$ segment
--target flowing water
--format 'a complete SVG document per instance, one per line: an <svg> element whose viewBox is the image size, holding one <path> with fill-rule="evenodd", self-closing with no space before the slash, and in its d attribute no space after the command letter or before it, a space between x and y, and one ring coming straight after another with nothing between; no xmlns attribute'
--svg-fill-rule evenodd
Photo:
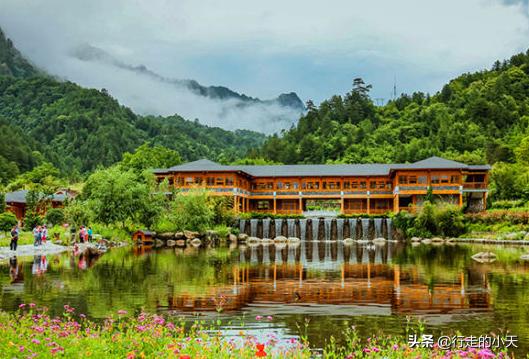
<svg viewBox="0 0 529 359"><path fill-rule="evenodd" d="M293 244L245 246L212 249L178 248L153 250L126 248L113 249L97 259L68 253L46 257L38 256L0 263L0 309L16 312L19 304L32 302L48 307L53 314L61 314L65 303L97 320L122 308L136 314L143 308L148 311L183 316L192 320L198 312L205 318L221 318L232 322L225 333L233 332L244 314L245 330L257 333L273 333L285 337L295 337L306 333L312 346L321 347L332 334L341 342L344 329L354 325L364 339L382 330L386 333L404 335L408 316L423 320L426 333L437 336L457 333L476 336L508 330L519 338L519 354L529 351L529 263L518 260L521 255L528 252L528 248L466 245L406 245L392 242L381 245L308 240ZM483 265L470 259L474 253L486 250L496 252L498 261ZM273 316L273 321L257 321L258 316ZM223 298L222 312L218 313L219 298Z"/></svg>

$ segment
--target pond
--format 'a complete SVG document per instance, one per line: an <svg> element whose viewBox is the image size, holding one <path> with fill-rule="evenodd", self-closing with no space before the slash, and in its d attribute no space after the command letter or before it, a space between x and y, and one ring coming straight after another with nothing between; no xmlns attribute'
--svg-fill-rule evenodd
<svg viewBox="0 0 529 359"><path fill-rule="evenodd" d="M346 244L342 241L304 241L291 245L263 245L197 249L192 247L150 250L129 247L114 249L99 258L89 258L68 253L46 257L20 258L15 262L0 264L0 309L7 311L17 311L20 303L33 303L49 307L52 313L61 314L66 303L93 318L103 318L121 308L135 314L141 310L195 318L222 318L226 335L236 335L243 321L245 330L260 335L275 335L285 338L306 335L313 347L323 347L332 334L340 341L344 330L354 325L364 339L378 333L405 335L409 319L414 332L417 319L424 323L426 333L436 336L459 333L476 336L507 331L518 337L519 354L529 351L529 263L518 260L528 250L524 248L515 247L463 245L408 245L390 242L380 245L358 243ZM471 257L475 252L490 250L498 255L497 262L484 264L473 261Z"/></svg>

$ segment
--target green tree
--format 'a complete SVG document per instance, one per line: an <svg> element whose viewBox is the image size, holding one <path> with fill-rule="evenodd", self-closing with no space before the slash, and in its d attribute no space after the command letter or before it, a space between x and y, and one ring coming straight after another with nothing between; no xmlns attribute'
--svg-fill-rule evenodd
<svg viewBox="0 0 529 359"><path fill-rule="evenodd" d="M149 210L148 206L152 203L150 199L150 189L147 183L138 180L138 176L131 171L122 171L117 167L110 167L112 168L97 171L89 177L83 190L82 195L94 217L94 221L105 224L115 224L120 223L124 228L126 221L132 221L139 218L145 218L139 214Z"/></svg>
<svg viewBox="0 0 529 359"><path fill-rule="evenodd" d="M6 236L9 231L18 223L18 221L16 217L13 213L9 212L3 212L5 213L0 213L0 231L1 231L5 232Z"/></svg>
<svg viewBox="0 0 529 359"><path fill-rule="evenodd" d="M46 213L45 218L45 222L53 226L62 224L65 220L64 210L59 208L50 208Z"/></svg>
<svg viewBox="0 0 529 359"><path fill-rule="evenodd" d="M167 168L179 164L183 161L177 151L161 146L152 146L148 143L144 143L133 152L135 153L126 152L123 156L120 166L122 170L134 170L140 172L147 169L162 168Z"/></svg>

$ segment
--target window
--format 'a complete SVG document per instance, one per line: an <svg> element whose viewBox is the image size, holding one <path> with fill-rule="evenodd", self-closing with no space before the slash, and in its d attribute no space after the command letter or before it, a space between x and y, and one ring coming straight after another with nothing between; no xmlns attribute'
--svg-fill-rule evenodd
<svg viewBox="0 0 529 359"><path fill-rule="evenodd" d="M348 181L344 181L343 184L343 189L350 189L351 187L351 183Z"/></svg>
<svg viewBox="0 0 529 359"><path fill-rule="evenodd" d="M202 183L202 177L194 177L194 183L198 185L201 185Z"/></svg>
<svg viewBox="0 0 529 359"><path fill-rule="evenodd" d="M233 177L227 177L226 180L225 184L228 186L233 186L234 182Z"/></svg>
<svg viewBox="0 0 529 359"><path fill-rule="evenodd" d="M298 182L293 182L292 186L293 184L293 189L298 189L299 187L299 186Z"/></svg>
<svg viewBox="0 0 529 359"><path fill-rule="evenodd" d="M257 204L257 208L261 210L265 209L269 209L270 205L270 202L265 200L263 201L258 201Z"/></svg>
<svg viewBox="0 0 529 359"><path fill-rule="evenodd" d="M408 178L409 184L417 184L417 176L409 176L409 180Z"/></svg>
<svg viewBox="0 0 529 359"><path fill-rule="evenodd" d="M185 185L188 186L192 185L193 183L193 177L185 177Z"/></svg>
<svg viewBox="0 0 529 359"><path fill-rule="evenodd" d="M419 176L418 179L418 183L421 184L427 184L427 176Z"/></svg>
<svg viewBox="0 0 529 359"><path fill-rule="evenodd" d="M215 184L215 178L213 177L208 177L207 176L206 181L207 186L214 186Z"/></svg>
<svg viewBox="0 0 529 359"><path fill-rule="evenodd" d="M389 190L393 189L392 188L392 182L390 181L386 181L386 188Z"/></svg>
<svg viewBox="0 0 529 359"><path fill-rule="evenodd" d="M361 181L360 184L360 188L363 189L367 189L367 185L366 181Z"/></svg>
<svg viewBox="0 0 529 359"><path fill-rule="evenodd" d="M217 177L215 183L216 186L223 186L224 184L224 178L220 177Z"/></svg>
<svg viewBox="0 0 529 359"><path fill-rule="evenodd" d="M276 183L276 188L279 189L283 189L283 183L279 181L279 182Z"/></svg>
<svg viewBox="0 0 529 359"><path fill-rule="evenodd" d="M376 181L370 181L370 189L376 189Z"/></svg>
<svg viewBox="0 0 529 359"><path fill-rule="evenodd" d="M448 175L444 175L442 176L441 177L441 183L445 184L449 183L449 179Z"/></svg>
<svg viewBox="0 0 529 359"><path fill-rule="evenodd" d="M274 187L274 186L273 182L267 182L266 187L268 189L273 189Z"/></svg>
<svg viewBox="0 0 529 359"><path fill-rule="evenodd" d="M405 176L401 175L400 177L399 175L399 184L408 184L408 180L407 176Z"/></svg>
<svg viewBox="0 0 529 359"><path fill-rule="evenodd" d="M319 182L303 182L303 189L319 189Z"/></svg>
<svg viewBox="0 0 529 359"><path fill-rule="evenodd" d="M460 183L459 180L459 176L455 175L452 175L450 178L450 183L455 184Z"/></svg>
<svg viewBox="0 0 529 359"><path fill-rule="evenodd" d="M177 185L181 187L182 186L184 185L184 178L182 177L177 177Z"/></svg>
<svg viewBox="0 0 529 359"><path fill-rule="evenodd" d="M432 176L431 179L431 183L434 184L439 184L440 182L439 176Z"/></svg>
<svg viewBox="0 0 529 359"><path fill-rule="evenodd" d="M359 183L356 181L352 181L351 184L351 188L356 189L360 188L359 187Z"/></svg>

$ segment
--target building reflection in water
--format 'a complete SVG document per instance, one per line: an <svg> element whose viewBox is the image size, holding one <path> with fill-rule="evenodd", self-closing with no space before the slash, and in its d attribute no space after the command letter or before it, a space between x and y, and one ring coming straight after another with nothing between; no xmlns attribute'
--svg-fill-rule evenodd
<svg viewBox="0 0 529 359"><path fill-rule="evenodd" d="M410 264L398 265L393 260L404 245L390 242L383 245L353 243L347 246L341 241L303 241L295 244L240 246L238 259L225 268L231 270L232 284L205 287L202 293L182 293L168 296L169 309L183 311L211 311L219 309L220 302L223 311L240 310L250 305L328 305L351 306L351 314L360 306L374 306L388 309L392 313L412 313L431 314L460 313L491 309L491 298L487 277L470 269L441 275L434 279L418 271L418 266Z"/></svg>

